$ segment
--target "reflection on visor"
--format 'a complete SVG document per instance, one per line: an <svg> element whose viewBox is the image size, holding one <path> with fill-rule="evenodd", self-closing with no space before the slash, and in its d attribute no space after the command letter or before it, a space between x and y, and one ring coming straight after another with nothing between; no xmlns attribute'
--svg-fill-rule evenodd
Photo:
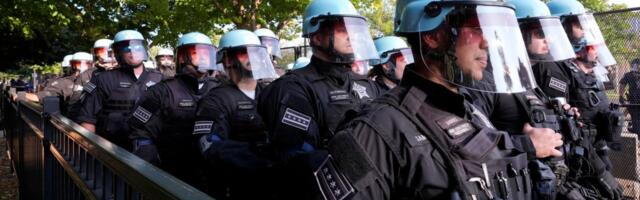
<svg viewBox="0 0 640 200"><path fill-rule="evenodd" d="M145 50L144 46L140 45L134 45L132 46L128 46L122 49L123 53L128 53L133 51L136 52L145 51Z"/></svg>
<svg viewBox="0 0 640 200"><path fill-rule="evenodd" d="M188 45L182 46L178 48L179 61L181 65L184 64L188 64L194 66L198 71L205 72L208 70L216 70L217 66L215 62L216 58L216 54L217 52L215 47L210 45L200 44L194 44L192 45Z"/></svg>
<svg viewBox="0 0 640 200"><path fill-rule="evenodd" d="M367 60L362 60L360 61L355 61L351 64L351 68L354 73L361 75L365 75L369 72L368 71L373 67L369 65L371 61Z"/></svg>
<svg viewBox="0 0 640 200"><path fill-rule="evenodd" d="M575 55L568 38L565 34L557 34L558 32L562 32L563 28L558 18L542 18L538 19L532 19L521 23L520 26L528 53L531 61L558 61L575 58Z"/></svg>
<svg viewBox="0 0 640 200"><path fill-rule="evenodd" d="M262 46L250 46L238 48L228 49L223 51L225 59L223 59L225 64L224 68L226 71L233 70L238 72L241 77L246 78L252 78L257 80L259 79L276 78L278 77L272 64L271 57L268 53L266 48ZM230 75L232 73L226 72Z"/></svg>
<svg viewBox="0 0 640 200"><path fill-rule="evenodd" d="M408 64L410 64L414 63L414 59L413 54L411 50L412 49L403 49L399 52L401 52L408 66Z"/></svg>
<svg viewBox="0 0 640 200"><path fill-rule="evenodd" d="M451 33L454 37L454 43L448 43L450 52L445 55L444 63L446 67L445 71L441 72L446 82L469 89L485 92L511 93L522 92L536 86L531 70L529 60L520 30L513 10L505 7L477 5L473 6L458 7L447 15L446 22L451 28ZM421 20L428 19L424 15ZM425 54L420 52L420 56ZM424 66L429 66L425 62Z"/></svg>
<svg viewBox="0 0 640 200"><path fill-rule="evenodd" d="M94 48L94 52L97 57L100 58L104 59L108 57L109 56L108 54L109 52L107 48Z"/></svg>
<svg viewBox="0 0 640 200"><path fill-rule="evenodd" d="M266 47L269 54L275 56L280 57L281 55L280 51L279 42L276 38L266 37L260 37L261 41L262 44Z"/></svg>
<svg viewBox="0 0 640 200"><path fill-rule="evenodd" d="M329 48L333 48L326 54L330 54L332 61L338 63L352 63L356 60L364 60L379 59L374 43L369 33L368 24L363 18L351 17L342 17L338 18L332 18L324 19L321 25L322 29L330 30L324 34L330 34L330 43Z"/></svg>

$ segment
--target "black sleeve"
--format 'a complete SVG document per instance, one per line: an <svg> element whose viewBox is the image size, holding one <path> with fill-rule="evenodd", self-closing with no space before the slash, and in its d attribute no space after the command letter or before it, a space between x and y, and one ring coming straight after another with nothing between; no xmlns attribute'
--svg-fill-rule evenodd
<svg viewBox="0 0 640 200"><path fill-rule="evenodd" d="M486 116L491 116L495 107L497 95L494 93L486 92L482 92L475 90L469 90L468 89L467 94L472 100L472 104L481 112Z"/></svg>
<svg viewBox="0 0 640 200"><path fill-rule="evenodd" d="M136 106L131 116L128 121L128 123L131 128L130 138L135 140L140 138L155 139L158 137L162 130L164 118L162 111L165 105L164 100L170 97L167 91L167 88L164 83L160 83L149 88L149 89L143 96Z"/></svg>
<svg viewBox="0 0 640 200"><path fill-rule="evenodd" d="M50 96L54 96L63 97L63 101L64 99L64 88L65 82L62 78L58 78L46 86L43 91L38 92L36 95L37 95L40 102L43 102L44 97Z"/></svg>
<svg viewBox="0 0 640 200"><path fill-rule="evenodd" d="M230 131L229 118L231 115L232 110L230 110L229 102L234 100L230 96L224 94L228 92L227 88L222 87L220 88L215 88L211 90L199 101L196 113L196 120L194 130L194 134L208 134L212 133L217 134L221 137L228 138ZM202 128L203 124L206 124L206 128Z"/></svg>
<svg viewBox="0 0 640 200"><path fill-rule="evenodd" d="M296 149L301 148L304 142L309 142L311 137L319 135L318 121L318 116L316 116L314 102L316 102L310 94L306 92L305 87L301 82L293 80L291 77L284 77L268 85L262 93L258 96L258 112L263 119L269 135L270 142L277 148L285 150Z"/></svg>
<svg viewBox="0 0 640 200"><path fill-rule="evenodd" d="M93 76L90 82L85 85L83 89L82 106L80 112L80 114L77 119L79 123L84 123L82 122L90 123L95 125L97 122L97 114L101 111L103 104L103 100L107 97L106 90L106 84L105 80L102 80L104 76Z"/></svg>

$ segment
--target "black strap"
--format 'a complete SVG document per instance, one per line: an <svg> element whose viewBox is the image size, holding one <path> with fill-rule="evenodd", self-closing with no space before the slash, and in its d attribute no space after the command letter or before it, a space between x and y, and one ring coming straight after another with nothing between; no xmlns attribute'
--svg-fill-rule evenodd
<svg viewBox="0 0 640 200"><path fill-rule="evenodd" d="M465 181L457 174L464 174L464 169L457 167L453 154L449 152L446 144L434 134L446 134L442 130L429 128L427 127L439 127L431 121L425 121L430 126L425 126L416 118L415 114L419 111L421 106L430 106L423 102L427 96L425 93L414 87L411 87L402 102L402 106L397 102L390 98L379 98L373 101L375 102L388 105L399 111L412 121L413 123L424 136L434 145L435 149L439 151L445 160L445 164L452 169L454 169L452 174L450 170L446 170L450 179L456 182L455 186L459 189L462 194L461 197L466 200L471 194L470 189L466 187Z"/></svg>

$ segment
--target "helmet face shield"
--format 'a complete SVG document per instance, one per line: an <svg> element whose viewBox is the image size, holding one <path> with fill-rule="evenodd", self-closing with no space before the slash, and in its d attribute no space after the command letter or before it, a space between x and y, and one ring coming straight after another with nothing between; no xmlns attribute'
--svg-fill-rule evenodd
<svg viewBox="0 0 640 200"><path fill-rule="evenodd" d="M210 70L217 70L216 58L217 50L215 46L204 44L192 44L190 45L185 45L178 47L178 60L180 68L187 67L183 65L190 65L194 67L199 71L204 73Z"/></svg>
<svg viewBox="0 0 640 200"><path fill-rule="evenodd" d="M145 46L144 42L141 40L127 40L119 42L113 44L113 49L117 60L120 65L126 66L133 67L141 65L144 60L145 62L148 58L148 55Z"/></svg>
<svg viewBox="0 0 640 200"><path fill-rule="evenodd" d="M446 44L448 49L444 54L444 66L441 73L445 81L458 86L485 92L510 93L522 92L535 87L535 80L532 74L528 56L513 9L500 6L474 5L455 5L455 9L446 16L444 23L451 33L452 37L450 41L441 41L441 45ZM428 52L420 52L421 57Z"/></svg>
<svg viewBox="0 0 640 200"><path fill-rule="evenodd" d="M373 67L370 64L371 61L367 60L364 60L360 61L355 61L351 64L351 68L354 73L361 75L367 75L368 71Z"/></svg>
<svg viewBox="0 0 640 200"><path fill-rule="evenodd" d="M115 62L115 59L113 57L113 53L110 48L106 47L97 47L92 49L94 57L94 61L95 60L100 63L111 63Z"/></svg>
<svg viewBox="0 0 640 200"><path fill-rule="evenodd" d="M223 53L224 72L230 75L233 81L234 77L243 79L246 78L251 78L255 80L269 78L278 78L278 77L266 48L262 46L248 46L244 47L240 47L228 49L225 49Z"/></svg>
<svg viewBox="0 0 640 200"><path fill-rule="evenodd" d="M575 54L566 34L557 34L563 32L563 27L558 18L552 17L547 18L537 18L524 20L520 22L520 26L529 56L532 61L544 62L559 61L575 58Z"/></svg>
<svg viewBox="0 0 640 200"><path fill-rule="evenodd" d="M85 71L93 66L93 62L88 60L74 60L70 61L71 65L74 70L78 70L81 73Z"/></svg>
<svg viewBox="0 0 640 200"><path fill-rule="evenodd" d="M322 29L328 29L329 31L324 33L322 44L323 48L332 56L331 60L336 63L352 63L356 61L379 59L375 46L369 32L368 24L365 19L356 17L331 17L333 18L322 19Z"/></svg>
<svg viewBox="0 0 640 200"><path fill-rule="evenodd" d="M562 22L566 33L572 44L575 52L584 51L587 46L594 46L598 55L597 60L601 65L608 66L617 64L606 44L604 38L595 19L591 13L584 13L586 14L563 16Z"/></svg>
<svg viewBox="0 0 640 200"><path fill-rule="evenodd" d="M275 38L269 37L260 37L261 43L262 45L266 47L269 54L276 57L281 58L280 46L279 45L279 40Z"/></svg>

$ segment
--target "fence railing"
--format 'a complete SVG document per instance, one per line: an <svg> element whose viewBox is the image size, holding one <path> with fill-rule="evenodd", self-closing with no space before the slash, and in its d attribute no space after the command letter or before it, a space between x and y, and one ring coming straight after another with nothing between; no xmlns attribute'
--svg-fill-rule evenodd
<svg viewBox="0 0 640 200"><path fill-rule="evenodd" d="M5 89L1 96L2 118L6 135L11 160L19 181L19 199L136 199L212 199L211 197L174 177L123 149L87 130L60 114L59 99L55 97L48 97L43 100L42 105L25 101L12 102Z"/></svg>

